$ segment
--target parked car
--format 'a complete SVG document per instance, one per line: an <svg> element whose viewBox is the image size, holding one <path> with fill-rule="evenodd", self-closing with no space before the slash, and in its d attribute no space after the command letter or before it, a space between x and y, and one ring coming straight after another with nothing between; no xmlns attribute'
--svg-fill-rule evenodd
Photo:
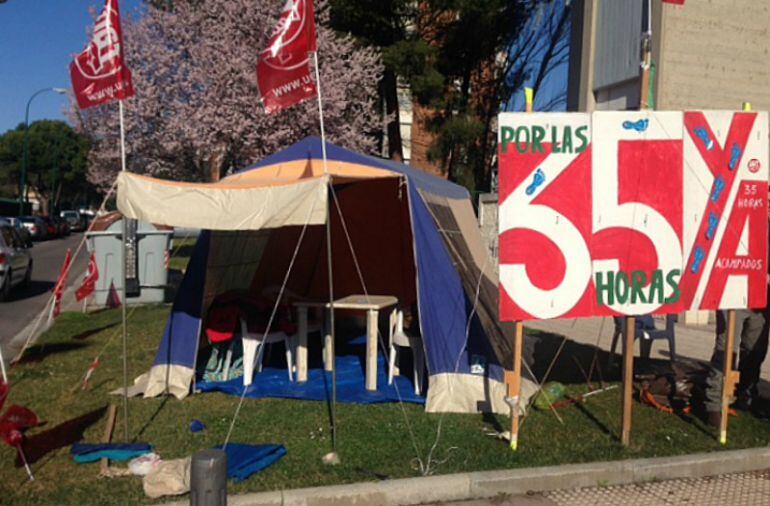
<svg viewBox="0 0 770 506"><path fill-rule="evenodd" d="M60 237L60 233L59 228L52 218L49 216L41 216L41 220L42 219L46 225L46 229L48 234L48 239L56 238Z"/></svg>
<svg viewBox="0 0 770 506"><path fill-rule="evenodd" d="M9 225L0 225L0 301L8 300L12 289L19 285L25 285L29 283L31 279L33 263L31 257L27 248L25 248L22 240L14 228Z"/></svg>
<svg viewBox="0 0 770 506"><path fill-rule="evenodd" d="M22 223L29 231L33 240L38 241L45 240L49 238L47 223L42 218L34 216L25 216L20 218Z"/></svg>
<svg viewBox="0 0 770 506"><path fill-rule="evenodd" d="M57 229L57 233L59 237L70 236L71 230L69 223L64 219L60 217L54 216L52 219L56 225Z"/></svg>
<svg viewBox="0 0 770 506"><path fill-rule="evenodd" d="M60 212L60 217L66 220L69 225L70 229L75 232L84 230L86 227L86 218L77 211L73 210L65 210Z"/></svg>
<svg viewBox="0 0 770 506"><path fill-rule="evenodd" d="M24 225L18 217L4 217L0 219L0 225L4 221L11 225L17 232L21 238L23 242L27 248L31 248L33 244L32 240L32 236L30 232Z"/></svg>

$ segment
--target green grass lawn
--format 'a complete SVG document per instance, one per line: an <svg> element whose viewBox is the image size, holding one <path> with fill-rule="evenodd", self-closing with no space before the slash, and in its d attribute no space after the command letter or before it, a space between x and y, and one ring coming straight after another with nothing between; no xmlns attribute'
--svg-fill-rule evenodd
<svg viewBox="0 0 770 506"><path fill-rule="evenodd" d="M173 247L171 251L171 256L169 262L169 268L172 269L183 271L185 270L197 239L197 237L186 237L179 239L174 239Z"/></svg>
<svg viewBox="0 0 770 506"><path fill-rule="evenodd" d="M666 414L635 403L631 446L625 450L618 441L620 418L620 391L616 389L560 411L563 425L550 412L534 411L523 421L518 453L510 452L507 443L484 434L491 430L505 430L510 423L508 417L485 415L450 415L426 414L418 405L338 405L339 467L323 466L320 458L330 450L329 417L326 403L294 400L246 400L232 436L233 443L283 443L289 452L279 463L241 484L229 483L230 493L346 483L376 479L376 474L396 478L419 476L418 453L424 460L435 442L431 471L436 474L640 457L660 456L767 445L770 440L770 424L748 415L731 420L729 445L721 447L708 429L698 421ZM0 504L134 504L146 501L139 477L98 478L99 464L76 465L69 454L69 443L80 438L87 442L99 442L107 419L104 410L109 403L121 404L121 399L107 394L121 385L120 309L87 315L66 312L27 354L24 362L11 369L12 390L7 404L23 404L35 410L46 424L28 432L30 458L49 441L63 446L47 452L32 465L37 481L29 482L22 467L14 466L15 450L0 444ZM173 398L130 399L130 439L152 443L163 458L179 458L222 443L239 399L214 392L191 396L181 402ZM168 311L168 305L136 309L129 326L129 358L131 378L145 372L152 362ZM92 377L90 391L74 389L94 357L110 339L100 365ZM195 435L187 429L192 418L204 421L208 429ZM123 440L122 414L120 410L114 440ZM576 383L567 386L571 394L586 392L586 386ZM442 423L441 436L436 443L437 424Z"/></svg>

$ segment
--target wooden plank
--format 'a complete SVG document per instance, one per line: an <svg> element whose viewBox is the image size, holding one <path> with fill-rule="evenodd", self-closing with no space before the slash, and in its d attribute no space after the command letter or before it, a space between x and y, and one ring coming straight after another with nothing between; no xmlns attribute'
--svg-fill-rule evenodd
<svg viewBox="0 0 770 506"><path fill-rule="evenodd" d="M505 371L505 379L508 389L508 397L510 398L511 414L510 447L513 451L517 451L518 443L520 401L522 358L523 332L523 323L519 321L515 323L513 363L513 371Z"/></svg>
<svg viewBox="0 0 770 506"><path fill-rule="evenodd" d="M117 406L112 403L109 407L106 426L102 441L102 443L110 443L116 422L117 412ZM105 475L109 472L109 460L103 457L100 461L100 474Z"/></svg>
<svg viewBox="0 0 770 506"><path fill-rule="evenodd" d="M625 319L625 328L623 346L623 388L622 411L622 418L621 441L624 446L628 446L630 442L631 421L632 415L633 373L635 328L635 316L627 316Z"/></svg>
<svg viewBox="0 0 770 506"><path fill-rule="evenodd" d="M734 309L728 310L727 335L727 339L725 345L723 359L723 384L721 404L720 435L720 444L727 444L727 430L729 414L729 407L734 391L735 387L739 380L739 373L733 370L733 351L735 340L735 326L736 314Z"/></svg>

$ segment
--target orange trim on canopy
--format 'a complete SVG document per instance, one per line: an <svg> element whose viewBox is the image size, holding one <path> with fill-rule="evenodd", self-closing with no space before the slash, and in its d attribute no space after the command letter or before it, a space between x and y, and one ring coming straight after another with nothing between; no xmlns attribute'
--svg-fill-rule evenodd
<svg viewBox="0 0 770 506"><path fill-rule="evenodd" d="M217 184L245 184L276 185L287 184L302 179L317 178L324 175L323 159L307 159L275 164L234 174L223 179ZM327 160L328 172L332 177L333 181L339 183L363 179L392 178L399 177L400 174L389 170L376 168L364 165L334 160Z"/></svg>
<svg viewBox="0 0 770 506"><path fill-rule="evenodd" d="M245 171L231 175L217 182L210 183L196 182L188 182L160 179L133 173L129 174L132 178L145 180L154 184L179 187L210 189L248 189L252 188L290 185L299 181L319 178L324 175L323 161L318 159L311 159L282 163ZM346 162L327 160L328 169L334 183L344 183L359 180L383 178L398 178L401 174L387 170Z"/></svg>

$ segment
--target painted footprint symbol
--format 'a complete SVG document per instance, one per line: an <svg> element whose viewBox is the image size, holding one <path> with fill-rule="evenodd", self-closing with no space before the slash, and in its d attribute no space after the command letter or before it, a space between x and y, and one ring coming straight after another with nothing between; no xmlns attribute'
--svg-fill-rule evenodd
<svg viewBox="0 0 770 506"><path fill-rule="evenodd" d="M622 123L623 128L627 130L635 130L640 133L646 131L648 127L649 123L649 119L641 119L635 122L628 120Z"/></svg>
<svg viewBox="0 0 770 506"><path fill-rule="evenodd" d="M545 181L545 175L542 169L538 168L533 176L533 180L531 184L527 187L525 191L526 195L530 196L530 195L534 194L538 187L540 187Z"/></svg>
<svg viewBox="0 0 770 506"><path fill-rule="evenodd" d="M730 160L728 166L731 171L735 169L740 159L742 152L742 150L736 142L731 149L731 155Z"/></svg>
<svg viewBox="0 0 770 506"><path fill-rule="evenodd" d="M713 203L717 203L725 186L724 180L720 175L714 182L714 187L710 198Z"/></svg>
<svg viewBox="0 0 770 506"><path fill-rule="evenodd" d="M709 217L709 223L708 228L705 235L707 240L713 239L715 232L717 226L719 222L719 220L715 213L710 212Z"/></svg>
<svg viewBox="0 0 770 506"><path fill-rule="evenodd" d="M710 137L706 129L702 127L698 127L694 129L694 132L698 138L702 141L707 150L711 151L714 147L714 141Z"/></svg>
<svg viewBox="0 0 770 506"><path fill-rule="evenodd" d="M699 245L694 252L694 257L693 262L691 268L691 272L696 275L700 269L703 260L705 256L705 253Z"/></svg>

